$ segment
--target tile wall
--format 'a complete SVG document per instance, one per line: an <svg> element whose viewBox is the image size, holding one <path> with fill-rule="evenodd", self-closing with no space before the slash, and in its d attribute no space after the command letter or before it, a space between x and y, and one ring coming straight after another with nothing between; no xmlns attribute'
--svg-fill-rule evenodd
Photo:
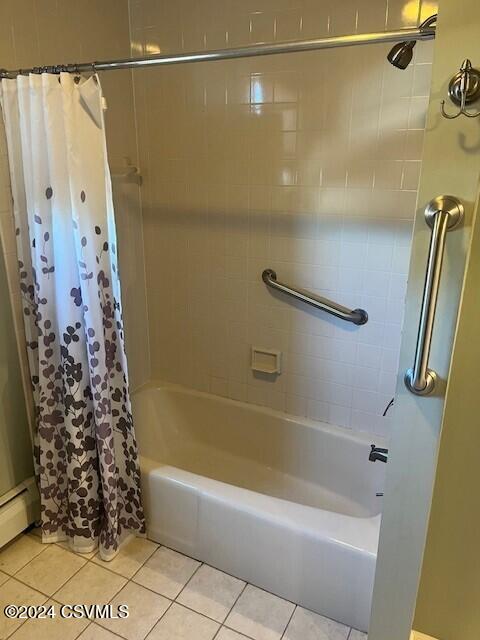
<svg viewBox="0 0 480 640"><path fill-rule="evenodd" d="M142 195L152 376L209 392L372 433L388 433L388 419L381 416L394 393L413 217L415 212L433 48L428 42L416 46L414 63L405 71L396 70L386 62L387 45L168 67L135 71L134 80L140 160L145 179ZM436 11L434 3L415 0L348 0L341 2L310 0L180 0L130 0L132 54L137 55L237 46L252 43L408 27ZM265 267L275 268L279 278L352 307L365 307L370 319L366 326L351 326L269 292L260 279ZM254 374L249 367L251 345L276 349L283 353L283 373L273 377Z"/></svg>
<svg viewBox="0 0 480 640"><path fill-rule="evenodd" d="M0 67L10 68L128 56L130 47L128 0L2 0L0 4ZM132 387L140 386L149 376L149 360L146 311L142 223L139 187L114 178L113 182L116 205L126 335L131 383ZM138 164L131 72L103 74L102 82L108 105L106 116L109 157L112 173L120 170L127 157L132 164ZM15 313L17 328L22 346L23 323L17 273L15 240L11 212L11 200L3 124L0 117L0 227ZM28 366L23 356L24 374L28 381Z"/></svg>

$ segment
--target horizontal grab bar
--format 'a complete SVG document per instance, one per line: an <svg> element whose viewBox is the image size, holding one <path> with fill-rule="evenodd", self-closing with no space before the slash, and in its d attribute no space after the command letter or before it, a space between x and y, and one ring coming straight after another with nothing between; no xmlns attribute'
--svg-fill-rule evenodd
<svg viewBox="0 0 480 640"><path fill-rule="evenodd" d="M366 311L362 309L356 309L352 310L323 297L317 296L311 293L301 289L295 289L283 283L277 281L277 276L275 271L271 269L265 269L262 274L262 279L267 286L282 292L287 295L328 313L345 321L358 325L364 325L368 320L368 315Z"/></svg>

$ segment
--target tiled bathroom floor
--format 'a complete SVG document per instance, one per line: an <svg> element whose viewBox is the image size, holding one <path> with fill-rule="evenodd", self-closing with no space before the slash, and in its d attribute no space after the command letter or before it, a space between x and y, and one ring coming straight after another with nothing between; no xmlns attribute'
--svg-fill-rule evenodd
<svg viewBox="0 0 480 640"><path fill-rule="evenodd" d="M35 532L20 536L0 552L0 639L25 640L117 640L121 638L128 640L310 640L367 640L364 634L311 612L204 564L148 540L136 538L127 544L113 561L105 563L93 553L88 556L75 554L61 544L43 545ZM7 604L26 605L54 604L58 615L60 604L74 604L128 604L130 617L120 620L99 620L92 622L85 619L45 619L24 621L6 618L3 610Z"/></svg>

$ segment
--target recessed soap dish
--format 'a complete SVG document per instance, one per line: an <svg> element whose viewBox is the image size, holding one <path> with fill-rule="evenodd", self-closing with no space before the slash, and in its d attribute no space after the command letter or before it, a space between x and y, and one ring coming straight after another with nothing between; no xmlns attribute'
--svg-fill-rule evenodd
<svg viewBox="0 0 480 640"><path fill-rule="evenodd" d="M281 360L282 353L277 350L268 349L252 346L251 349L251 369L254 371L270 374L281 374Z"/></svg>

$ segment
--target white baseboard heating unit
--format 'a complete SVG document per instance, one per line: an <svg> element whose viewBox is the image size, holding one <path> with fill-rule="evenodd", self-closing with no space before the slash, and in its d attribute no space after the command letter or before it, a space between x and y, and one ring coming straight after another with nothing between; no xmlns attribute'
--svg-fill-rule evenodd
<svg viewBox="0 0 480 640"><path fill-rule="evenodd" d="M36 484L35 479L32 477L27 479L0 497L0 548L11 540L39 518L40 508L38 490Z"/></svg>

